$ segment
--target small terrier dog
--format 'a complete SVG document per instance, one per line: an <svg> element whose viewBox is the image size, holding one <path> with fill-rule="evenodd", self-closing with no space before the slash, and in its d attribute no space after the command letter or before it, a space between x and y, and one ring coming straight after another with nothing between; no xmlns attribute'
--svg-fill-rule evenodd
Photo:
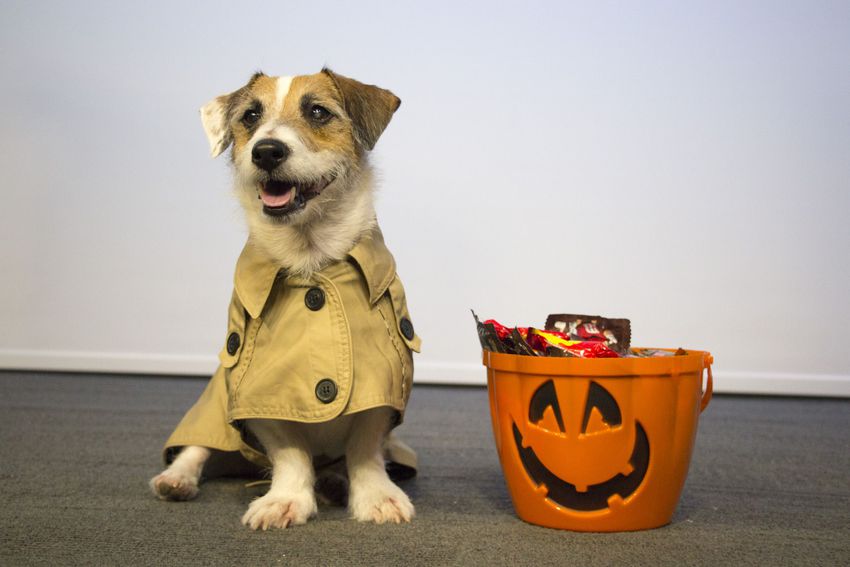
<svg viewBox="0 0 850 567"><path fill-rule="evenodd" d="M254 530L303 524L317 512L315 458L346 461L349 509L354 519L379 523L410 521L415 511L408 496L390 480L385 463L389 444L406 449L390 432L400 421L412 386L412 352L419 349L393 259L383 244L373 203L375 182L367 157L401 102L392 92L324 70L311 76L275 77L256 72L242 89L216 98L200 109L213 158L231 146L235 192L246 214L250 236L237 265L225 347L219 356L222 363L203 394L166 444L167 469L149 481L154 494L165 500L194 499L205 463L218 452L239 452L253 462L271 466L272 478L269 492L251 503L241 522Z"/></svg>

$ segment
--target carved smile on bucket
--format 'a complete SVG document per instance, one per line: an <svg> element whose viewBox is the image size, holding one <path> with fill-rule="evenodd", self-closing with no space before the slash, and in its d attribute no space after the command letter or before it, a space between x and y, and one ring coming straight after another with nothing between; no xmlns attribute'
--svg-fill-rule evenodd
<svg viewBox="0 0 850 567"><path fill-rule="evenodd" d="M587 397L582 400L560 400L554 382L550 380L538 387L531 399L527 421L513 422L512 427L513 438L522 465L532 482L539 487L545 487L546 497L559 506L578 511L596 511L608 509L613 499L622 501L634 494L643 482L649 468L650 452L648 436L640 422L635 419L630 425L626 423L616 400L606 389L596 382L590 381ZM585 462L591 457L595 456L595 466L605 473L590 483L586 478L571 481L571 467L558 464L563 460L567 462ZM569 432L564 418L567 411L583 411L579 432ZM560 454L573 455L574 460L552 459Z"/></svg>

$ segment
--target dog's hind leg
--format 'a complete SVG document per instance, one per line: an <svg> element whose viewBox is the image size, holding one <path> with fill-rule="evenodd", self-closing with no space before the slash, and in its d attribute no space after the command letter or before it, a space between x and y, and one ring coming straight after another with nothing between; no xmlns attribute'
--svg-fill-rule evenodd
<svg viewBox="0 0 850 567"><path fill-rule="evenodd" d="M369 521L379 523L394 523L409 522L414 514L414 508L407 495L393 483L386 472L382 447L383 441L389 429L390 421L394 410L386 406L357 413L346 449L346 457L350 482L349 507L353 517L360 521Z"/></svg>
<svg viewBox="0 0 850 567"><path fill-rule="evenodd" d="M242 523L252 529L285 528L291 525L303 524L318 511L314 489L315 477L311 453L304 437L299 431L299 424L277 420L248 420L248 426L263 446L268 457L272 464L272 483L269 492L252 502L242 519Z"/></svg>
<svg viewBox="0 0 850 567"><path fill-rule="evenodd" d="M181 501L190 500L196 497L199 491L198 484L204 465L211 455L210 449L198 446L186 446L177 456L167 469L150 480L149 484L154 494L160 499Z"/></svg>

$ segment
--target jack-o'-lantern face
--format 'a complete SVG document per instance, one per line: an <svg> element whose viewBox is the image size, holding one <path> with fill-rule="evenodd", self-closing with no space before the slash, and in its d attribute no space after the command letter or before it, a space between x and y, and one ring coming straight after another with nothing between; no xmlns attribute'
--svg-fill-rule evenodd
<svg viewBox="0 0 850 567"><path fill-rule="evenodd" d="M617 402L610 392L594 381L587 381L578 388L574 384L560 392L553 380L548 380L536 389L530 400L527 424L520 420L513 423L513 435L519 455L528 476L539 486L545 486L547 498L560 506L579 511L607 510L612 499L624 499L633 494L643 481L649 466L649 442L643 426L631 416L623 416Z"/></svg>

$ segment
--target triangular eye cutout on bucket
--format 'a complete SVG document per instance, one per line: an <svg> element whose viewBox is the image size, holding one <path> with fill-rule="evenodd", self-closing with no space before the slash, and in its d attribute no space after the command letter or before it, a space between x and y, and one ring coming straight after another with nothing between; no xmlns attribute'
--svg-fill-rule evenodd
<svg viewBox="0 0 850 567"><path fill-rule="evenodd" d="M543 417L544 413L547 408L551 407L561 432L565 432L564 424L555 388L554 382L550 380L540 386L533 395L530 403L529 412L529 423L537 424Z"/></svg>
<svg viewBox="0 0 850 567"><path fill-rule="evenodd" d="M581 433L591 433L594 431L588 431L588 425L594 409L600 414L604 423L613 428L622 424L622 417L618 404L611 394L604 388L595 382L591 381L588 393L582 425ZM598 431L598 423L594 427ZM552 387L554 392L554 383Z"/></svg>

